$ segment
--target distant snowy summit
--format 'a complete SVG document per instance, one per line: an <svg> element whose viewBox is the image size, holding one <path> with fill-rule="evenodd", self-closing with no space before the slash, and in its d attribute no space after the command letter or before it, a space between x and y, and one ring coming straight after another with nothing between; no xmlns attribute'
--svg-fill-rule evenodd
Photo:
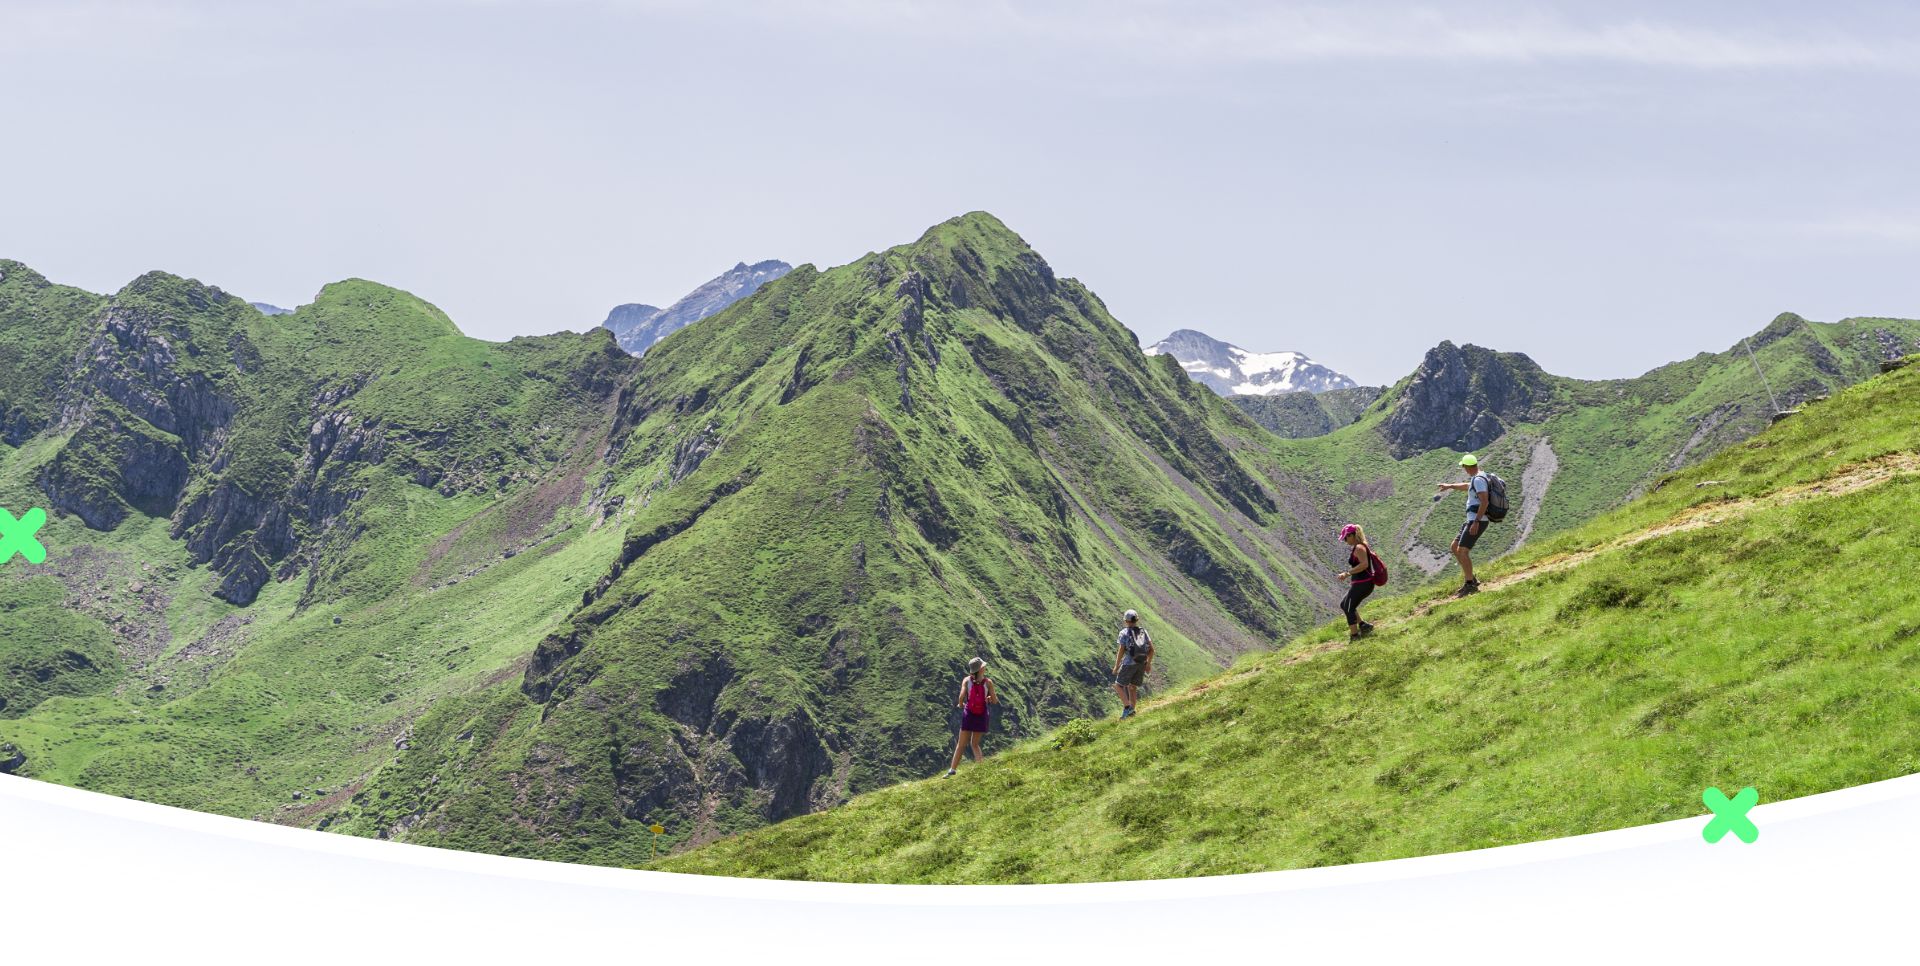
<svg viewBox="0 0 1920 966"><path fill-rule="evenodd" d="M1356 382L1347 376L1315 362L1299 352L1256 353L1218 340L1195 330L1179 330L1144 349L1147 355L1169 354L1178 360L1189 375L1221 395L1269 395L1298 391L1319 392L1354 387Z"/></svg>

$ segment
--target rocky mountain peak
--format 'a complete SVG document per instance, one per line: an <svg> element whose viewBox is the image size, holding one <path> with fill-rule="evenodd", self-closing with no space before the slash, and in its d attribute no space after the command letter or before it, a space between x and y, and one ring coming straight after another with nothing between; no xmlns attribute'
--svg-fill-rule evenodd
<svg viewBox="0 0 1920 966"><path fill-rule="evenodd" d="M1418 368L1399 389L1399 398L1381 430L1395 459L1442 447L1462 450L1479 448L1503 435L1511 425L1544 417L1553 393L1552 379L1524 353L1501 353L1473 345L1457 346L1447 340L1429 351Z"/></svg>
<svg viewBox="0 0 1920 966"><path fill-rule="evenodd" d="M641 303L630 303L616 306L599 326L612 331L622 348L634 355L642 355L660 340L686 326L717 313L737 301L750 295L764 285L789 273L793 266L778 260L768 260L750 264L738 261L734 267L703 284L664 309Z"/></svg>

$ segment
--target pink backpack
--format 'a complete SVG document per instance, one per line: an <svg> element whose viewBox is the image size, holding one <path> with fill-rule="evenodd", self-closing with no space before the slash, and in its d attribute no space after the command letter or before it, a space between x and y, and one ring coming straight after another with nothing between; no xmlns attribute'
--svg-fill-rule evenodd
<svg viewBox="0 0 1920 966"><path fill-rule="evenodd" d="M970 675L965 682L967 692L965 704L968 714L982 714L986 712L986 690L983 684L976 684Z"/></svg>

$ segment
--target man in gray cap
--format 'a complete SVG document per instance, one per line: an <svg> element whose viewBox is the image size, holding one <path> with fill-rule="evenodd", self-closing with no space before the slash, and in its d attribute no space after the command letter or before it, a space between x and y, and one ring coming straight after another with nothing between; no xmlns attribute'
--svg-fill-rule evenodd
<svg viewBox="0 0 1920 966"><path fill-rule="evenodd" d="M1138 689L1151 667L1154 651L1150 635L1140 626L1137 613L1128 609L1123 616L1124 627L1118 634L1118 649L1114 663L1114 688L1123 704L1122 718L1134 715Z"/></svg>

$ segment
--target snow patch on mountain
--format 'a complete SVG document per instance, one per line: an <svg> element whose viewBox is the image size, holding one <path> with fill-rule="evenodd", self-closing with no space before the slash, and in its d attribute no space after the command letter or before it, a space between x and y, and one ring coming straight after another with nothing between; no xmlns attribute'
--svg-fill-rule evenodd
<svg viewBox="0 0 1920 966"><path fill-rule="evenodd" d="M1192 378L1207 385L1220 395L1269 395L1286 392L1307 391L1316 393L1356 386L1354 380L1295 351L1255 352L1215 339L1195 330L1179 330L1144 349L1147 355L1169 354L1175 357Z"/></svg>

